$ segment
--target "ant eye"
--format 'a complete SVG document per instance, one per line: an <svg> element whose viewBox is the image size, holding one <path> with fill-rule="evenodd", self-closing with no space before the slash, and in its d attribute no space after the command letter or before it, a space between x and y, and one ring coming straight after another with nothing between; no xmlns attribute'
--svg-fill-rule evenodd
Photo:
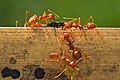
<svg viewBox="0 0 120 80"><path fill-rule="evenodd" d="M37 79L43 79L43 78L45 74L45 73L44 69L40 68L39 68L35 69L35 70L34 74Z"/></svg>

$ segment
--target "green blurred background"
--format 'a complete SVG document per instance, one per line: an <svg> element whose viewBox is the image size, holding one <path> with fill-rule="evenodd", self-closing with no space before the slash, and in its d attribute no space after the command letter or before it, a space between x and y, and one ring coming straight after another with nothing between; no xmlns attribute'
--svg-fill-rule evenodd
<svg viewBox="0 0 120 80"><path fill-rule="evenodd" d="M26 10L29 11L34 14L38 15L38 16L43 14L44 11L47 12L47 9L51 9L52 10L60 16L60 19L56 20L59 21L63 21L63 18L61 17L80 17L81 19L81 24L83 25L90 15L94 16L95 22L98 26L99 27L104 27L102 26L109 27L119 27L120 25L120 0L0 0L0 25L1 27L6 26L15 26L15 21L17 20L21 22L21 24L24 24L25 20L25 12Z"/></svg>

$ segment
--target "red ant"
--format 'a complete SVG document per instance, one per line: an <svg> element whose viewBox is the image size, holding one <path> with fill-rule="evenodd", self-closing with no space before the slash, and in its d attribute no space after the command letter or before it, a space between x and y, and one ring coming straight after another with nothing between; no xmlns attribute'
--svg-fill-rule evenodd
<svg viewBox="0 0 120 80"><path fill-rule="evenodd" d="M79 30L81 30L84 34L86 38L87 41L86 32L85 34L84 29L82 25L80 25L80 18L65 18L64 16L64 19L72 19L72 20L68 22L64 22L64 25L63 30L74 28L79 28ZM72 23L75 22L76 21L76 23ZM81 34L81 36L82 36L82 35Z"/></svg>
<svg viewBox="0 0 120 80"><path fill-rule="evenodd" d="M84 53L84 54L87 59L91 57L87 55L89 54L88 53L84 51L80 48L74 47L73 42L73 40L72 42L70 38L73 38L71 34L72 33L67 32L63 32L62 35L62 39L64 39L67 43L70 48L69 50L72 50L72 56L70 56L71 54L66 53L68 54L64 54L67 52L62 52L62 56L60 56L56 53L52 53L51 52L50 57L53 59L49 61L63 61L67 62L67 68L66 68L59 74L54 78L57 78L63 74L66 70L70 69L70 71L72 67L72 70L80 70L76 67L78 62L82 60L82 53ZM60 45L59 47L61 47ZM71 74L70 72L69 74ZM70 60L71 59L73 60Z"/></svg>
<svg viewBox="0 0 120 80"><path fill-rule="evenodd" d="M86 22L83 27L84 27L84 29L88 30L92 29L93 31L96 27L96 23L95 25L94 20L92 16L90 16ZM90 21L91 18L92 20L92 22L88 22Z"/></svg>
<svg viewBox="0 0 120 80"><path fill-rule="evenodd" d="M71 69L71 68L75 70L80 70L76 67L78 62L82 60L82 58L81 58L75 62L74 61L70 61L69 59L64 58L64 60L68 63L68 67L64 69L61 73L54 77L57 78L63 74L66 70ZM72 76L71 75L71 77L72 77Z"/></svg>
<svg viewBox="0 0 120 80"><path fill-rule="evenodd" d="M87 59L88 58L91 56L88 56L87 52L86 52L80 48L75 47L73 44L74 41L72 41L71 42L70 37L74 38L71 36L71 33L65 32L64 32L62 36L64 37L61 37L65 40L70 48L69 50L73 50L73 54L72 52L73 56L73 58L74 56L77 60L82 57L82 54L80 53L84 53Z"/></svg>
<svg viewBox="0 0 120 80"><path fill-rule="evenodd" d="M63 32L61 38L66 41L67 44L72 43L76 40L71 41L71 38L74 39L73 35L69 32Z"/></svg>
<svg viewBox="0 0 120 80"><path fill-rule="evenodd" d="M68 18L62 17L65 19L74 19L68 22L64 22L64 25L63 30L73 28L74 27L75 28L79 28L80 30L83 29L81 25L80 24L80 18ZM75 22L76 21L76 23L72 23Z"/></svg>
<svg viewBox="0 0 120 80"><path fill-rule="evenodd" d="M50 61L58 61L62 60L68 63L67 64L67 65L65 69L60 73L56 76L54 77L57 78L62 75L65 71L72 68L72 70L78 70L79 72L79 68L77 68L77 63L83 59L80 55L80 57L79 59L76 60L78 61L72 61L74 60L71 61L68 57L67 59L65 55L64 57L64 55L60 57L57 53L51 53L50 56L51 56L53 60ZM75 54L77 57L78 58L78 55L77 55L78 53L76 49L74 52L74 56ZM88 57L87 56L87 58L88 58Z"/></svg>
<svg viewBox="0 0 120 80"><path fill-rule="evenodd" d="M50 19L56 20L55 19L59 18L59 16L57 15L52 11L48 9L48 12L51 12L53 14L46 14L45 11L43 15L38 17L38 16L34 14L33 16L29 18L29 20L27 22L28 14L32 14L28 11L26 11L26 21L24 25L24 27L28 27L30 25L31 30L33 27L41 27L45 26L45 25L40 23L41 22L35 22L38 20L45 20L46 21L46 26L47 26ZM17 20L16 22L16 28L17 26L18 25L22 26Z"/></svg>
<svg viewBox="0 0 120 80"><path fill-rule="evenodd" d="M87 30L96 30L97 31L97 35L98 33L101 38L102 38L104 37L100 35L96 28L97 25L94 23L94 20L92 16L90 16L83 26L84 29ZM92 22L88 22L91 20L92 18Z"/></svg>
<svg viewBox="0 0 120 80"><path fill-rule="evenodd" d="M45 13L41 16L39 16L38 20L45 20L46 22L46 27L48 24L50 19L54 19L52 20L56 21L54 20L60 17L55 13L52 11L48 9L48 12L51 12L53 14L46 14L46 12L43 12Z"/></svg>
<svg viewBox="0 0 120 80"><path fill-rule="evenodd" d="M90 16L84 25L85 26L80 25L80 18L65 18L64 16L64 19L74 19L68 22L64 22L64 27L63 28L64 30L68 28L69 29L73 27L75 28L79 28L80 30L84 30L85 29L86 30L91 29L95 29L96 28L96 24L94 24L94 20L92 16ZM90 21L91 18L92 20L92 22L88 22ZM76 21L76 23L74 23L72 22Z"/></svg>
<svg viewBox="0 0 120 80"><path fill-rule="evenodd" d="M70 60L68 55L67 57L64 53L61 57L56 53L51 53L50 55L53 60L50 61L58 61L62 60L66 62L67 62L68 68L66 68L58 75L54 77L57 78L63 74L66 70L71 68L79 70L76 66L77 66L77 63L81 60L83 59L81 58L80 58L75 62Z"/></svg>
<svg viewBox="0 0 120 80"><path fill-rule="evenodd" d="M40 23L41 22L35 22L38 20L38 16L34 14L32 17L31 16L27 22L28 14L32 14L28 11L26 11L26 20L24 21L26 21L24 25L24 27L29 27L30 24L30 29L32 29L34 27L41 27L45 25ZM19 21L16 21L16 28L18 24L19 25L22 27L22 26Z"/></svg>

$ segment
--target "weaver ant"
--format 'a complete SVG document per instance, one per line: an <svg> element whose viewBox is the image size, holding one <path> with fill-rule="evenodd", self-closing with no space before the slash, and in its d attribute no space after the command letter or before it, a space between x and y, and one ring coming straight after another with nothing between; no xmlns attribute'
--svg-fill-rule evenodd
<svg viewBox="0 0 120 80"><path fill-rule="evenodd" d="M54 77L57 78L62 75L65 71L69 69L72 70L78 70L76 71L80 70L77 68L77 63L83 59L82 54L83 53L84 53L86 58L88 59L91 57L87 55L87 52L83 51L81 48L73 47L72 46L73 50L72 56L73 56L72 60L70 60L71 58L70 59L70 54L65 54L64 52L62 56L60 56L56 53L50 53L50 57L53 59L49 61L58 61L56 62L60 61L64 61L65 62L66 68L60 73L56 76ZM71 73L67 73L70 74L71 75ZM75 61L75 59L76 59L76 60ZM66 64L67 64L68 65L66 65ZM71 77L72 77L73 76L71 76Z"/></svg>
<svg viewBox="0 0 120 80"><path fill-rule="evenodd" d="M46 22L46 27L48 24L50 19L54 20L55 22L55 18L56 19L60 17L55 13L52 11L48 9L48 12L51 12L53 14L46 14L46 12L44 12L42 16L39 16L38 20L45 20Z"/></svg>
<svg viewBox="0 0 120 80"><path fill-rule="evenodd" d="M47 14L44 12L42 16L38 16L34 14L34 15L30 17L28 21L27 22L28 14L32 14L28 11L26 11L26 18L25 22L24 27L29 27L30 24L30 28L37 27L43 27L48 25L50 19L56 20L55 19L59 18L59 16L52 11L48 9L48 12L51 12L53 14ZM46 21L46 25L42 24L39 22L37 22L37 20L41 20L44 21L45 20ZM16 28L17 26L18 25L22 26L19 21L16 21Z"/></svg>
<svg viewBox="0 0 120 80"><path fill-rule="evenodd" d="M81 23L80 18L65 18L64 16L64 19L72 19L72 20L68 22L64 22L64 25L63 30L74 28L78 28L79 30L79 34L80 32L81 30L84 34L87 41L87 39L86 34L84 30L84 27L81 25L79 24ZM81 39L82 34L80 37ZM75 22L76 22L76 23L75 24Z"/></svg>
<svg viewBox="0 0 120 80"><path fill-rule="evenodd" d="M56 76L54 77L57 78L63 74L66 70L70 69L70 71L72 67L73 70L78 70L78 71L80 70L76 67L78 62L82 60L82 58L81 58L75 62L74 61L70 61L69 59L64 58L64 59L68 64L67 68L66 68L60 73ZM70 78L74 76L72 75L71 75Z"/></svg>
<svg viewBox="0 0 120 80"><path fill-rule="evenodd" d="M73 58L74 56L77 60L82 57L82 54L80 53L84 53L86 57L87 58L91 57L87 55L87 52L86 52L80 48L75 47L73 44L73 42L76 40L72 41L71 41L70 37L72 37L73 38L71 34L72 33L65 32L64 31L62 35L63 41L64 39L69 47L69 50L73 50L73 54L72 52L73 56Z"/></svg>
<svg viewBox="0 0 120 80"><path fill-rule="evenodd" d="M95 29L96 28L96 24L94 24L94 20L92 16L90 16L83 26L81 25L80 24L80 18L69 18L63 17L63 19L73 19L71 21L67 22L54 22L48 23L48 26L53 27L58 27L63 26L63 30L74 28L80 28L78 29L82 30ZM90 21L91 18L92 20L92 22L88 22ZM76 23L72 23L75 22L76 21Z"/></svg>
<svg viewBox="0 0 120 80"><path fill-rule="evenodd" d="M90 16L87 20L83 26L84 30L96 30L98 35L102 38L103 38L103 35L102 37L98 31L97 32L96 26L97 26L94 22L94 20L92 16ZM89 21L92 20L92 22Z"/></svg>
<svg viewBox="0 0 120 80"><path fill-rule="evenodd" d="M38 20L38 16L34 14L34 15L30 17L28 21L27 22L28 14L29 14L33 15L28 11L26 11L26 18L24 26L25 27L30 27L31 30L33 27L42 27L46 25L39 23L41 22L35 22ZM16 21L16 28L18 24L19 25L22 27L22 26L19 21ZM31 26L29 26L29 25L30 25Z"/></svg>
<svg viewBox="0 0 120 80"><path fill-rule="evenodd" d="M61 73L54 77L57 78L62 75L65 71L71 68L75 70L79 70L77 67L77 63L83 59L81 58L79 59L75 62L70 60L68 55L63 54L61 57L56 53L51 53L50 56L53 60L49 60L52 61L61 61L61 60L66 62L64 63L67 63L67 66L65 67L68 67L64 69ZM66 65L66 64L65 64L65 65Z"/></svg>
<svg viewBox="0 0 120 80"><path fill-rule="evenodd" d="M93 31L96 27L96 23L95 25L94 20L92 16L90 16L83 26L84 28L84 29L88 30L92 29ZM92 22L88 22L90 21L91 18L92 20Z"/></svg>
<svg viewBox="0 0 120 80"><path fill-rule="evenodd" d="M62 17L65 19L72 19L72 20L68 22L64 22L64 25L63 30L73 28L71 27L77 28L81 29L79 30L83 29L81 25L80 24L80 18L70 18ZM76 21L76 23L72 23L75 22Z"/></svg>

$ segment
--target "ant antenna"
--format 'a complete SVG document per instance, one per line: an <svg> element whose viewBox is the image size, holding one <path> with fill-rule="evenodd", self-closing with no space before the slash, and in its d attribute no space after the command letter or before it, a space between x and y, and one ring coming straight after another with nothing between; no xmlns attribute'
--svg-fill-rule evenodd
<svg viewBox="0 0 120 80"><path fill-rule="evenodd" d="M56 13L49 9L48 8L48 12L50 12L54 14L58 19L59 17Z"/></svg>

